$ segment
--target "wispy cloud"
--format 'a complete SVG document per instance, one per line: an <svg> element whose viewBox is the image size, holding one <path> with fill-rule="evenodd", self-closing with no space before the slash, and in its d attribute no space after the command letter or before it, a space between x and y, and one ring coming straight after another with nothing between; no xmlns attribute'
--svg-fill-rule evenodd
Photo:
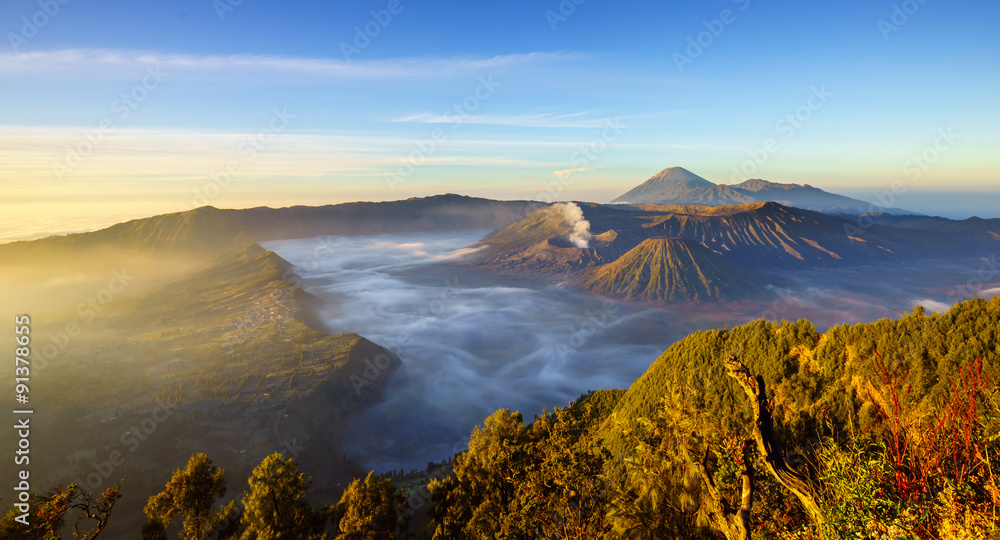
<svg viewBox="0 0 1000 540"><path fill-rule="evenodd" d="M326 58L308 58L268 55L190 55L114 49L66 49L15 54L11 53L0 54L0 75L63 75L67 73L78 72L94 75L107 75L131 73L138 67L158 65L162 70L195 73L237 72L258 74L262 72L295 74L318 77L356 79L386 79L436 77L528 65L537 65L571 59L573 55L557 53L538 52L477 58L473 57L450 57L446 58L424 57L348 61Z"/></svg>
<svg viewBox="0 0 1000 540"><path fill-rule="evenodd" d="M601 118L594 119L584 118L586 112L575 112L577 113L563 114L546 113L538 114L497 115L472 115L462 118L462 123L467 124L500 125L505 126L551 128L597 128L605 126L608 120ZM457 119L453 116L422 113L395 119L392 122L409 122L435 124L443 124L454 123Z"/></svg>
<svg viewBox="0 0 1000 540"><path fill-rule="evenodd" d="M185 130L119 130L107 136L99 151L90 156L61 182L53 172L53 164L63 160L68 148L78 143L83 136L78 128L0 126L0 185L3 189L0 202L24 199L50 198L59 193L84 193L90 191L135 189L139 187L190 185L202 181L234 159L246 162L240 180L286 178L382 178L397 167L405 149L412 145L412 140L404 137L308 133L283 133L263 152L251 159L245 154L246 146L240 144L256 136L251 133L216 133ZM494 150L505 141L470 141L454 140L448 150L426 158L425 166L513 168L518 169L552 167L552 162L540 161L527 152L498 157ZM508 144L511 149L532 147L524 141Z"/></svg>
<svg viewBox="0 0 1000 540"><path fill-rule="evenodd" d="M584 168L575 168L556 171L553 174L554 176L562 178L566 178L577 172L585 172L594 170L594 167L586 167Z"/></svg>

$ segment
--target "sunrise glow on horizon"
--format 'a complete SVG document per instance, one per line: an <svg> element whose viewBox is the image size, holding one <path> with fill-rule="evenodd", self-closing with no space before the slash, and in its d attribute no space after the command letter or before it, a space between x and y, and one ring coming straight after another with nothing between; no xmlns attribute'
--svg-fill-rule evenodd
<svg viewBox="0 0 1000 540"><path fill-rule="evenodd" d="M894 206L950 217L1000 217L1000 108L995 107L1000 41L994 30L1000 6L987 2L915 2L904 11L893 3L853 1L823 5L725 0L647 6L640 3L558 2L529 6L490 3L460 6L385 0L348 4L185 1L168 3L68 2L50 15L28 1L0 6L6 44L0 55L0 210L0 242L105 227L115 222L209 204L223 208L328 204L361 200L380 201L447 193L502 199L552 199L607 202L666 167L682 166L716 183L736 183L749 178L806 184L870 201L897 185Z"/></svg>

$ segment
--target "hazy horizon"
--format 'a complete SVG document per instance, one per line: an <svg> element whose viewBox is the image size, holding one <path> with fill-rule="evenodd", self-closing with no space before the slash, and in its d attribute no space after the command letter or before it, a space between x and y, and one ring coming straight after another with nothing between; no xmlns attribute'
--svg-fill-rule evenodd
<svg viewBox="0 0 1000 540"><path fill-rule="evenodd" d="M151 204L148 210L142 207L126 210L121 204L88 205L82 209L76 203L50 204L55 209L48 214L41 215L31 209L26 210L16 205L0 203L0 208L7 207L0 215L0 244L38 239L50 236L90 232L103 229L122 222L181 211L162 204ZM913 189L895 197L893 205L916 213L960 220L975 217L985 219L1000 218L1000 192L924 191ZM265 200L251 201L236 205L208 204L217 208L240 209L267 206L278 208L297 206L318 206L356 202L377 202L401 200L407 197L390 197L382 199L351 199L328 201L291 200L276 203ZM813 184L813 186L829 192L856 198L878 206L873 195L876 190L848 189L837 191ZM602 199L574 198L561 197L554 200L600 203L606 203L645 180L645 178L614 192L606 191ZM487 194L455 193L461 195L502 200L548 200L537 196L542 193L491 197ZM94 206L105 207L104 213L88 212ZM447 194L442 192L413 196L424 197Z"/></svg>
<svg viewBox="0 0 1000 540"><path fill-rule="evenodd" d="M829 5L737 0L677 4L544 2L538 5L483 3L458 6L376 1L355 4L208 2L193 0L152 4L104 0L62 5L49 14L30 2L0 4L7 40L0 57L0 73L8 83L0 89L0 207L4 209L0 240L92 229L120 221L210 204L222 208L392 200L451 192L489 198L609 201L667 166L682 166L716 183L732 184L750 178L812 185L874 202L876 192L905 187L896 206L950 217L985 216L1000 205L1000 112L993 100L1000 54L1000 38L993 30L1000 6L986 1L920 2L897 14L894 5L853 0Z"/></svg>

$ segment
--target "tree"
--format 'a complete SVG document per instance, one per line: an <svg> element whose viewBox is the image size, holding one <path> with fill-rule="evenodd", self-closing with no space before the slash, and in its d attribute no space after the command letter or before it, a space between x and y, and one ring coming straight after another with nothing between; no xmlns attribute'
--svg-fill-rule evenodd
<svg viewBox="0 0 1000 540"><path fill-rule="evenodd" d="M403 502L403 497L395 490L391 480L377 477L372 470L364 480L358 479L353 480L345 491L337 505L337 514L339 518L339 534L336 540L393 540L399 521L397 509Z"/></svg>
<svg viewBox="0 0 1000 540"><path fill-rule="evenodd" d="M455 479L433 480L429 486L435 507L430 513L436 524L435 540L458 538L535 538L535 531L526 532L525 524L520 522L524 514L518 507L518 484L523 481L531 449L529 438L520 413L501 409L486 419L483 425L474 429L466 452L456 457L453 464Z"/></svg>
<svg viewBox="0 0 1000 540"><path fill-rule="evenodd" d="M27 526L15 521L16 509L12 509L0 522L0 538L6 538L24 540L57 540L61 538L59 531L65 524L68 517L73 519L73 539L95 540L106 527L112 511L117 501L121 498L120 483L108 488L96 498L87 490L79 487L75 482L64 489L56 488L45 495L32 497L31 507L36 511L30 518Z"/></svg>
<svg viewBox="0 0 1000 540"><path fill-rule="evenodd" d="M167 540L166 528L163 522L158 519L147 519L141 529L141 540Z"/></svg>
<svg viewBox="0 0 1000 540"><path fill-rule="evenodd" d="M556 410L536 420L529 433L533 441L524 477L518 484L518 502L515 506L525 513L521 521L528 527L533 527L544 538L581 540L591 538L604 538L610 529L605 509L609 500L602 476L604 461L609 453L592 443L587 433L587 418L590 412L589 408L580 409L569 407Z"/></svg>
<svg viewBox="0 0 1000 540"><path fill-rule="evenodd" d="M23 514L15 507L11 507L5 516L0 519L0 538L7 539L11 539L15 538L27 540L42 540L44 537L44 532L39 526L38 520L30 519L26 527L22 522L15 520ZM38 500L34 498L31 500Z"/></svg>
<svg viewBox="0 0 1000 540"><path fill-rule="evenodd" d="M783 450L775 432L763 378L759 375L755 377L735 356L731 356L726 360L727 374L737 381L751 402L754 423L752 433L758 451L764 460L768 472L783 486L795 496L817 524L824 524L826 521L808 477L795 469L785 460Z"/></svg>
<svg viewBox="0 0 1000 540"><path fill-rule="evenodd" d="M434 538L440 540L459 538L490 539L498 538L521 539L535 538L572 539L601 538L610 530L605 511L608 498L602 475L606 454L588 435L591 408L570 408L557 410L536 420L530 430L525 428L520 414L501 410L488 417L482 426L474 429L467 451L455 458L453 465L455 476L433 481L430 486L434 507L431 512L436 526Z"/></svg>
<svg viewBox="0 0 1000 540"><path fill-rule="evenodd" d="M614 527L613 537L631 540L653 540L663 538L706 538L709 532L698 524L707 524L711 516L699 518L699 506L702 493L695 481L697 472L688 459L685 449L695 431L696 418L682 392L669 385L655 415L651 418L639 417L632 421L620 422L623 437L629 450L623 458L624 478L610 486L613 492L607 515Z"/></svg>
<svg viewBox="0 0 1000 540"><path fill-rule="evenodd" d="M742 458L740 462L741 488L740 506L736 508L724 497L713 477L708 470L708 465L710 453L708 447L702 460L696 463L697 469L706 487L711 503L711 521L713 526L722 533L729 540L751 540L751 517L755 488L754 470L752 465L750 441L745 441L742 450Z"/></svg>
<svg viewBox="0 0 1000 540"><path fill-rule="evenodd" d="M305 493L312 480L300 472L294 460L290 458L284 459L280 453L274 453L264 459L253 471L248 481L250 490L241 498L244 508L242 521L246 528L241 538L245 540L297 540L317 535L324 524L325 516L314 511L305 500Z"/></svg>
<svg viewBox="0 0 1000 540"><path fill-rule="evenodd" d="M728 376L735 380L750 400L752 412L752 440L744 441L738 463L740 471L740 504L736 508L723 495L714 477L708 470L710 448L706 447L704 458L699 461L693 458L685 445L681 448L687 458L697 469L709 496L711 524L729 540L751 540L751 516L757 481L752 463L751 444L755 443L766 470L778 483L794 495L817 525L825 525L826 520L808 477L795 469L787 462L776 433L763 377L753 375L733 354L724 361Z"/></svg>
<svg viewBox="0 0 1000 540"><path fill-rule="evenodd" d="M213 526L214 518L212 510L216 500L224 495L226 491L225 471L216 466L204 453L197 453L190 458L186 468L176 470L162 492L150 498L145 508L148 524L144 529L144 536L149 535L148 538L157 538L157 523L164 529L177 514L185 517L180 537L186 540L196 540L204 538Z"/></svg>

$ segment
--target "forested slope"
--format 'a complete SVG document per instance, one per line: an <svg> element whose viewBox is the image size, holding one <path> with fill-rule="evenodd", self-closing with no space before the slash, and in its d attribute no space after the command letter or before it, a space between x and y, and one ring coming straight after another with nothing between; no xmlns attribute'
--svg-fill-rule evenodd
<svg viewBox="0 0 1000 540"><path fill-rule="evenodd" d="M759 320L736 328L695 333L673 345L627 391L596 391L527 425L518 413L498 411L473 432L468 451L453 460L454 475L431 483L434 506L424 534L437 540L465 538L912 538L997 538L1000 503L997 462L1000 457L1000 297L966 301L944 314L927 315L921 307L898 319L835 327L820 335L809 321L773 323Z"/></svg>

